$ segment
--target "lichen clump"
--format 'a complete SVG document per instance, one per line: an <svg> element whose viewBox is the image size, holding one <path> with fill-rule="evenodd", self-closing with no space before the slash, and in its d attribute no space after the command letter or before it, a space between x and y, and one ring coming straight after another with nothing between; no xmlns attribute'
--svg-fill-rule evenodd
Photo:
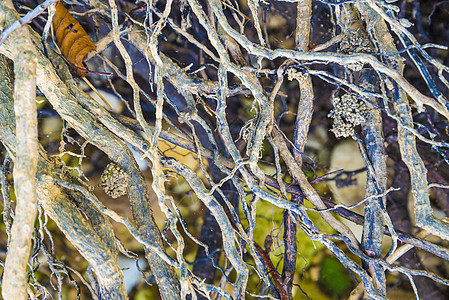
<svg viewBox="0 0 449 300"><path fill-rule="evenodd" d="M308 75L306 73L298 72L295 68L291 68L287 70L288 80L291 81L296 79L299 83L304 83L307 79Z"/></svg>
<svg viewBox="0 0 449 300"><path fill-rule="evenodd" d="M349 31L344 37L339 46L339 53L349 54L364 53L370 53L375 51L367 35L363 33L356 31ZM354 71L358 71L362 70L364 63L357 61L355 61L347 65L348 68Z"/></svg>
<svg viewBox="0 0 449 300"><path fill-rule="evenodd" d="M117 198L127 193L129 182L129 176L121 167L113 163L109 163L101 176L102 186L106 194L107 194L113 198Z"/></svg>
<svg viewBox="0 0 449 300"><path fill-rule="evenodd" d="M347 137L355 135L354 127L359 125L365 122L368 110L367 105L360 99L357 96L349 94L345 94L340 97L334 97L333 100L334 109L329 112L331 113L327 116L334 119L333 127L331 130L337 138L340 137Z"/></svg>
<svg viewBox="0 0 449 300"><path fill-rule="evenodd" d="M374 51L371 43L369 39L365 34L359 32L349 31L344 37L340 43L339 48L339 52L347 54L364 53L369 53Z"/></svg>

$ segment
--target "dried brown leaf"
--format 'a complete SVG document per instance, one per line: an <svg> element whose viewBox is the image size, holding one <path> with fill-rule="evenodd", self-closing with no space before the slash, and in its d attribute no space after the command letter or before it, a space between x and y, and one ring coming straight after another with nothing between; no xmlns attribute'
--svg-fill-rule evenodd
<svg viewBox="0 0 449 300"><path fill-rule="evenodd" d="M84 58L87 53L97 50L91 39L81 25L70 13L60 1L56 5L56 12L53 21L53 26L55 31L57 43L63 55L72 65L76 69L77 73L80 77L84 77L88 71L86 69L84 65Z"/></svg>

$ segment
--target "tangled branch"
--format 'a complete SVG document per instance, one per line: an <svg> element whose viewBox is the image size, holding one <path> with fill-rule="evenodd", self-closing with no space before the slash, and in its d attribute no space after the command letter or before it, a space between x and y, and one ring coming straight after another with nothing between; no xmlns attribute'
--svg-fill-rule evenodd
<svg viewBox="0 0 449 300"><path fill-rule="evenodd" d="M83 71L96 88L116 95L118 104L98 102L82 85L76 72L59 53L50 29L54 0L30 7L28 1L0 4L0 86L0 137L3 147L0 181L3 201L3 221L8 242L1 245L7 253L0 261L3 272L2 293L5 298L44 298L55 293L60 295L67 280L75 287L78 298L84 292L97 299L128 299L126 276L118 263L130 252L115 223L123 225L129 238L138 244L152 277L140 270L146 282L154 278L161 299L210 298L243 299L247 296L274 299L293 299L298 291L308 296L297 267L301 249L297 243L315 242L328 250L359 283L350 298L386 299L390 288L388 278L395 271L408 279L416 297L424 297L429 291L441 298L449 285L447 269L424 267L417 259L412 263L403 258L416 249L441 261L448 261L449 225L446 218L435 216L435 206L448 216L449 204L447 191L449 106L446 97L449 88L447 60L441 63L441 51L448 51L446 46L421 45L416 31L402 15L407 1L401 1L401 7L378 0L354 1L242 1L194 0L133 2L122 0L70 2L64 3L96 42L96 52L90 52L84 60L91 65ZM312 161L319 156L309 143L315 129L324 127L328 143L338 143L329 133L355 140L365 165L366 181L365 198L355 205L332 202L318 186L318 182L339 180L324 168L329 161ZM56 147L42 136L26 139L29 132L36 132L36 96L45 101L39 112L39 122L54 116L63 123ZM82 267L58 259L53 237L59 234L72 245L88 266ZM410 191L417 234L407 213L405 218L397 217L395 206L405 205ZM21 170L28 176L31 194L24 194ZM111 196L126 210L119 213L108 205ZM271 209L271 229L259 225ZM201 209L184 210L186 198ZM362 235L355 233L352 223L363 226ZM13 181L16 206L8 193ZM350 210L358 206L364 209L363 216ZM414 70L411 76L404 71L406 66ZM28 225L21 225L21 218L29 218ZM26 233L17 231L17 227L31 229ZM46 264L39 263L40 254L46 258ZM10 259L21 248L22 256ZM13 164L14 178L7 178ZM43 274L48 277L48 283L40 282ZM38 222L33 223L38 210Z"/></svg>

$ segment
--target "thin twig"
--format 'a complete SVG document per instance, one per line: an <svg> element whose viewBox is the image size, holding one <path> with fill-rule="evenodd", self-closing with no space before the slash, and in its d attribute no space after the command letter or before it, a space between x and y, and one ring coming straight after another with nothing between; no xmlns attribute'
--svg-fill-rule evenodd
<svg viewBox="0 0 449 300"><path fill-rule="evenodd" d="M15 21L9 26L1 32L0 37L0 45L4 42L7 37L14 31L26 24L30 23L35 18L45 11L46 8L60 0L47 0L43 3L42 3L29 12L23 17Z"/></svg>

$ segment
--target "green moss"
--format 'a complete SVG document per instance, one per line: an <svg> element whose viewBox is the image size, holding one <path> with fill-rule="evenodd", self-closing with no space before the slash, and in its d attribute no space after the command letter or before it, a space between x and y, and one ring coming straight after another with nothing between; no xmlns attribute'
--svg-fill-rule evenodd
<svg viewBox="0 0 449 300"><path fill-rule="evenodd" d="M144 288L146 289L142 289L137 292L134 299L137 300L151 300L156 298L156 296L150 289Z"/></svg>
<svg viewBox="0 0 449 300"><path fill-rule="evenodd" d="M340 262L336 259L332 257L325 257L322 262L321 267L320 277L318 282L321 287L326 293L334 298L346 298L349 294L353 286L353 282L352 278L348 272Z"/></svg>

